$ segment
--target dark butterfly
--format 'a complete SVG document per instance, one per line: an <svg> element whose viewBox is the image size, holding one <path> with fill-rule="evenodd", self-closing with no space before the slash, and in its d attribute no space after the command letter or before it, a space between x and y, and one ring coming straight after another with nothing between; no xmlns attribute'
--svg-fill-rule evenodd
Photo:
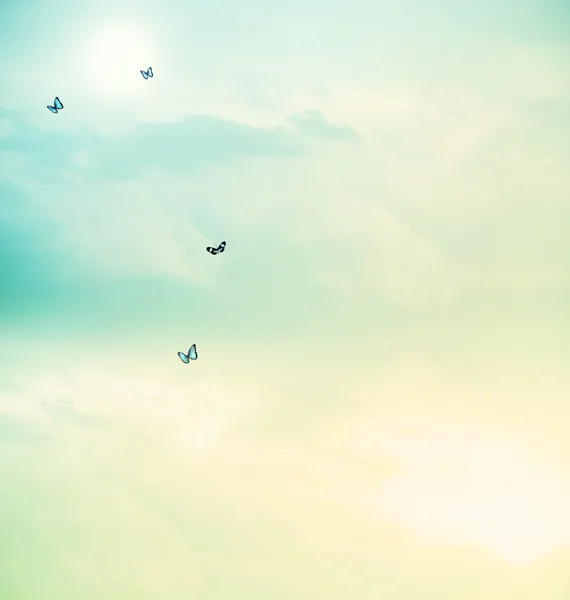
<svg viewBox="0 0 570 600"><path fill-rule="evenodd" d="M149 67L147 71L141 70L140 71L140 72L145 80L153 77L153 74L152 67Z"/></svg>
<svg viewBox="0 0 570 600"><path fill-rule="evenodd" d="M206 250L213 255L216 255L220 253L225 252L224 251L226 247L226 241L222 241L217 248L211 247L207 247Z"/></svg>

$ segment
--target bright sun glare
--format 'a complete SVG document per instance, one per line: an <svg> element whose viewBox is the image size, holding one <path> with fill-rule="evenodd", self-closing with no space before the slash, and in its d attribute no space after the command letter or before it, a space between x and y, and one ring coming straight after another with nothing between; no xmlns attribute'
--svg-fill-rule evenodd
<svg viewBox="0 0 570 600"><path fill-rule="evenodd" d="M374 495L373 502L376 511L405 523L428 545L467 542L478 544L505 561L514 565L528 564L549 552L568 543L570 532L567 507L570 499L555 470L518 450L506 440L492 440L487 437L449 436L443 431L436 435L409 437L396 435L389 439L385 436L384 450L398 456L405 466L400 474L388 479Z"/></svg>
<svg viewBox="0 0 570 600"><path fill-rule="evenodd" d="M151 42L142 30L133 27L107 27L86 40L85 69L87 77L92 86L97 92L112 96L121 96L129 93L140 85L140 70L152 66L152 55Z"/></svg>

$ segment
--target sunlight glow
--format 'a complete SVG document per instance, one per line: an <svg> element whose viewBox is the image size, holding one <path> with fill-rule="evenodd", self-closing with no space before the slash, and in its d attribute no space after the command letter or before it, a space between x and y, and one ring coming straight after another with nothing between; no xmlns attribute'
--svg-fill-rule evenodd
<svg viewBox="0 0 570 600"><path fill-rule="evenodd" d="M106 95L115 96L125 95L139 88L143 80L140 74L141 69L147 70L152 64L153 53L151 48L152 44L147 35L141 30L131 26L126 27L116 26L102 29L89 38L86 43L85 60L85 66L86 74L93 89Z"/></svg>
<svg viewBox="0 0 570 600"><path fill-rule="evenodd" d="M369 499L371 509L382 519L398 521L409 527L421 542L429 546L477 544L485 548L495 556L513 565L525 565L556 549L570 544L570 492L563 486L560 476L552 466L530 455L524 446L519 447L510 440L473 432L460 434L442 430L425 434L425 430L418 436L383 434L382 450L402 462L402 471L386 480Z"/></svg>

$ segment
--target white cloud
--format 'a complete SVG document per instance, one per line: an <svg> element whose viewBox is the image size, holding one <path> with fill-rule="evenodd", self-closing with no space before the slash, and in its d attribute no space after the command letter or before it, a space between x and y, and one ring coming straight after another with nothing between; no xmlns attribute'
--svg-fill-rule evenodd
<svg viewBox="0 0 570 600"><path fill-rule="evenodd" d="M219 265L206 260L205 247L212 242L194 227L188 206L182 205L182 199L163 178L150 175L138 182L102 182L95 186L82 183L79 177L71 177L62 197L62 186L49 187L44 185L34 191L34 199L46 219L57 224L63 232L57 242L59 248L71 253L78 261L110 278L120 275L139 275L148 273L166 275L199 284L214 284Z"/></svg>
<svg viewBox="0 0 570 600"><path fill-rule="evenodd" d="M401 365L375 363L377 354L340 363L321 353L314 365L302 352L286 361L290 348L271 351L251 343L244 361L230 347L213 367L199 361L191 372L173 359L172 367L157 360L163 348L150 348L133 360L118 362L125 349L114 348L98 356L95 348L87 349L81 360L65 361L72 348L60 347L60 357L36 350L47 358L36 369L33 379L23 377L10 409L25 407L57 394L72 399L79 413L93 413L105 418L105 425L91 431L69 423L60 424L42 458L42 471L59 489L44 493L41 517L59 515L52 498L78 508L88 496L90 509L72 508L75 533L83 535L82 547L95 561L101 551L99 532L121 521L125 534L109 557L122 565L119 549L138 567L158 559L165 574L176 571L153 552L136 551L137 529L177 557L191 554L200 573L223 572L232 577L234 567L223 564L239 546L247 574L256 562L267 573L279 568L259 547L273 544L283 548L283 560L301 544L305 552L339 561L352 555L359 563L388 550L420 562L425 548L484 549L495 560L519 566L532 563L569 543L570 480L562 462L549 461L555 450L541 445L543 421L529 413L525 428L516 422L503 396L516 394L516 405L528 405L533 392L529 380L539 387L549 373L529 373L519 389L531 389L529 398L508 387L510 376L470 388L444 368L421 368L408 359ZM565 397L559 373L557 393L554 386L542 390L549 401L534 410L546 413L554 408L554 396ZM479 402L494 410L494 429L488 430ZM177 580L186 590L204 580L192 573ZM22 456L6 452L11 459L1 467L10 474ZM321 396L323 386L336 384L340 393ZM71 489L60 484L63 479L75 482ZM60 565L70 556L66 551L58 559ZM307 423L286 423L292 416ZM329 382L321 378L328 364ZM28 477L36 473L28 464ZM24 417L34 416L27 408Z"/></svg>

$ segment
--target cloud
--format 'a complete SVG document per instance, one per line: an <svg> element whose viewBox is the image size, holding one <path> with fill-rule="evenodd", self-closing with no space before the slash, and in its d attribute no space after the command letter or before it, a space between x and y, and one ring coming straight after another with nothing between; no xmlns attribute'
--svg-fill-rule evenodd
<svg viewBox="0 0 570 600"><path fill-rule="evenodd" d="M101 135L79 126L74 130L63 128L46 131L30 126L17 117L17 113L2 112L4 116L11 116L12 131L0 138L0 152L21 154L30 159L35 180L40 177L52 179L54 171L70 169L108 179L130 179L149 168L188 173L201 165L222 164L244 157L284 157L299 156L303 154L303 146L299 139L283 128L263 129L210 116L199 115L187 117L179 122L171 123L141 123L131 132L112 135Z"/></svg>
<svg viewBox="0 0 570 600"><path fill-rule="evenodd" d="M63 397L59 397L51 401L44 401L40 403L41 408L55 421L59 423L66 424L66 423L89 427L97 427L102 425L103 421L100 417L93 414L79 412L74 404L69 398Z"/></svg>
<svg viewBox="0 0 570 600"><path fill-rule="evenodd" d="M142 124L129 133L98 135L84 128L46 132L26 124L14 117L14 132L0 141L0 148L13 157L25 158L8 175L13 181L5 186L0 205L7 218L1 225L7 231L1 242L9 268L5 283L11 316L50 313L52 326L57 322L56 312L67 319L82 314L84 322L99 318L117 318L124 311L124 323L137 316L153 314L152 321L173 320L184 297L188 307L202 305L202 315L224 311L215 322L236 322L236 312L245 326L248 319L263 319L265 327L297 322L300 314L308 316L313 309L305 291L315 285L296 249L256 218L256 212L279 214L285 206L274 201L275 185L261 198L255 184L256 173L264 173L269 182L280 164L299 165L305 151L302 137L289 129L261 129L208 117L192 117L180 123ZM195 286L225 286L240 287L229 299L219 295L212 300L198 294ZM229 238L230 248L221 260L213 261L204 249L220 236ZM280 287L286 272L294 277L298 288L282 313ZM239 185L232 185L235 172L246 177ZM238 226L244 222L254 226L248 233ZM220 190L219 182L226 180L232 184ZM204 187L212 176L218 183ZM205 167L198 174L194 169L199 164ZM224 178L216 167L223 164Z"/></svg>
<svg viewBox="0 0 570 600"><path fill-rule="evenodd" d="M119 348L88 349L88 355L51 355L37 348L46 357L22 397L49 393L50 397L75 398L79 412L103 414L117 426L92 432L82 427L55 427L52 443L39 451L20 444L0 464L2 479L11 483L0 504L3 532L20 532L20 538L8 538L13 560L9 572L24 564L69 575L68 588L79 594L97 579L94 563L110 577L122 571L126 579L113 581L116 599L128 589L158 589L157 573L169 581L164 598L174 598L177 591L213 589L225 594L229 580L254 599L276 589L284 599L307 590L304 571L293 579L285 575L302 561L313 585L327 591L327 598L344 598L355 581L367 575L367 585L381 591L404 590L409 570L402 574L395 567L405 561L409 568L426 569L435 596L456 585L442 575L461 561L479 576L487 567L500 572L504 560L531 560L560 545L567 531L560 517L568 500L562 485L556 487L556 472L534 455L534 444L516 445L506 431L512 419L503 411L503 430L493 437L476 422L466 426L433 417L434 404L459 411L461 386L449 389L449 374L422 378L409 362L401 365L400 381L391 381L392 366L377 362L378 350L371 352L370 374L395 385L377 394L363 375L367 369L349 367L344 356L329 360L340 348L298 348L300 356L283 349L248 343L248 356L223 347L191 373L157 360L162 348L144 347L139 357L121 364ZM343 565L340 591L326 578L325 566ZM68 401L50 403L57 420L77 411ZM364 407L355 393L356 381L368 386L368 403ZM131 579L133 571L155 562L153 574ZM122 533L109 548L107 537L121 523ZM501 389L495 391L491 408L499 411ZM21 539L37 541L25 554ZM330 380L338 377L337 399ZM386 572L378 575L378 555ZM183 568L190 555L193 569ZM224 587L215 583L223 572ZM305 562L318 555L318 564ZM46 558L39 549L51 548ZM408 396L417 396L413 407Z"/></svg>
<svg viewBox="0 0 570 600"><path fill-rule="evenodd" d="M5 172L13 168L14 180L33 177L19 192L29 194L25 209L36 218L23 228L7 231L5 257L15 257L12 282L30 280L28 288L14 282L13 289L28 295L37 270L43 276L81 282L82 289L68 287L60 304L71 308L72 298L83 301L129 318L148 301L146 314L157 316L159 291L181 299L211 315L218 311L217 324L241 321L245 330L255 317L267 332L276 323L315 322L318 302L348 316L340 307L349 301L382 302L385 316L388 304L414 312L427 305L467 307L469 303L491 308L498 294L529 298L532 289L544 288L544 295L563 283L564 261L561 205L533 220L528 192L525 197L526 216L522 214L521 193L532 171L532 151L516 164L518 174L492 165L508 159L506 151L523 138L513 139L513 126L528 123L528 115L504 120L502 112L484 106L467 94L447 97L442 91L439 105L434 98L407 107L413 115L403 125L391 114L384 114L382 125L391 135L365 144L323 144L318 153L305 152L303 126L330 126L317 110L293 116L301 130L255 128L209 117L193 117L179 123L146 124L116 135L96 135L85 130L53 132L25 129L61 144L51 169L27 142L26 150L36 161L33 169L15 162L17 131L0 142L12 144ZM230 238L230 249L221 261L208 261L203 248L221 236ZM233 287L232 294L219 294L211 301L199 295L195 285ZM564 197L563 168L544 179L543 191L558 185L557 197ZM171 315L180 308L175 300L164 299ZM542 178L536 174L532 192L539 195ZM47 293L51 282L33 289ZM511 209L519 208L514 228ZM508 140L492 148L503 133ZM12 305L24 306L14 293ZM548 131L539 140L547 147ZM66 265L75 264L73 278Z"/></svg>
<svg viewBox="0 0 570 600"><path fill-rule="evenodd" d="M11 445L17 444L40 443L50 439L46 432L35 420L31 420L21 415L9 413L5 414L0 414L0 443L5 449Z"/></svg>
<svg viewBox="0 0 570 600"><path fill-rule="evenodd" d="M289 117L288 120L295 125L302 134L309 137L323 138L341 140L353 140L359 137L358 131L348 126L334 125L326 121L323 115L320 111L313 109Z"/></svg>
<svg viewBox="0 0 570 600"><path fill-rule="evenodd" d="M204 164L221 164L243 157L287 157L302 155L302 147L298 139L281 129L266 130L242 124L225 121L219 118L206 116L189 117L178 123L140 125L132 135L117 136L107 148L101 166L107 172L121 171L119 163L126 155L141 169L152 165L153 168L166 168L173 171L182 171Z"/></svg>
<svg viewBox="0 0 570 600"><path fill-rule="evenodd" d="M487 431L470 432L464 427L451 423L443 427L424 424L414 436L386 432L370 432L370 423L368 436L364 430L357 434L357 443L365 453L373 448L384 457L392 455L401 463L400 471L387 478L369 498L370 507L379 517L406 523L428 545L453 544L467 538L487 548L498 557L512 564L528 564L558 547L566 547L570 539L570 522L567 506L570 489L561 477L562 473L534 457L529 449L503 435L492 435Z"/></svg>

